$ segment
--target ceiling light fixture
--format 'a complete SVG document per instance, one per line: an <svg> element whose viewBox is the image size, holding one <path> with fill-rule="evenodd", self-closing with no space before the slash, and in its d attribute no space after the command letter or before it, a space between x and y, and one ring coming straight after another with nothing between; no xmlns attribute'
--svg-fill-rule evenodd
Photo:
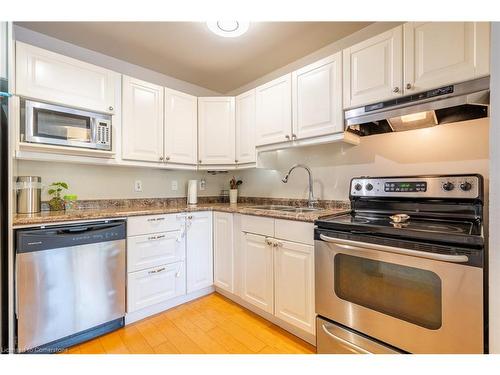
<svg viewBox="0 0 500 375"><path fill-rule="evenodd" d="M206 23L210 30L217 35L224 37L237 37L242 35L248 30L249 26L249 22L235 21L210 21Z"/></svg>

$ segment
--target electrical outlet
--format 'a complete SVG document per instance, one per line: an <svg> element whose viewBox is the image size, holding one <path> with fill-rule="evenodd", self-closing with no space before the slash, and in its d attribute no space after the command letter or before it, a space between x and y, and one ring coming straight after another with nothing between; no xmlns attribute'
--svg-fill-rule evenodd
<svg viewBox="0 0 500 375"><path fill-rule="evenodd" d="M178 182L177 180L173 180L171 183L171 190L173 191L177 191L178 189Z"/></svg>
<svg viewBox="0 0 500 375"><path fill-rule="evenodd" d="M136 180L134 183L134 188L135 192L142 192L142 181L140 180Z"/></svg>
<svg viewBox="0 0 500 375"><path fill-rule="evenodd" d="M200 180L199 187L201 191L206 189L206 182L205 178L203 178Z"/></svg>

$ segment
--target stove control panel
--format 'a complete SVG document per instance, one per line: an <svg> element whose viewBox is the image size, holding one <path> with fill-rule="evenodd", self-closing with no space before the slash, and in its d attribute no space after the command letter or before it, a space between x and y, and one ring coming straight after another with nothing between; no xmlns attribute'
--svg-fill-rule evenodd
<svg viewBox="0 0 500 375"><path fill-rule="evenodd" d="M354 178L351 182L350 192L351 196L368 197L411 197L434 198L449 198L472 199L480 197L480 182L478 176L474 175L448 175L450 176L404 177L385 177L381 178L373 177L364 177Z"/></svg>

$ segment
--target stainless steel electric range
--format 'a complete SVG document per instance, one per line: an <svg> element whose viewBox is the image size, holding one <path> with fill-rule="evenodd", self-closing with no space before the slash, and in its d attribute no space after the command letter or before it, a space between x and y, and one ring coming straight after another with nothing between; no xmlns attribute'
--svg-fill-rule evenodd
<svg viewBox="0 0 500 375"><path fill-rule="evenodd" d="M486 257L483 232L483 178L479 175L448 175L444 176L379 177L362 177L352 179L350 186L351 213L345 215L328 217L316 221L315 244L317 335L317 353L485 353L485 271Z"/></svg>

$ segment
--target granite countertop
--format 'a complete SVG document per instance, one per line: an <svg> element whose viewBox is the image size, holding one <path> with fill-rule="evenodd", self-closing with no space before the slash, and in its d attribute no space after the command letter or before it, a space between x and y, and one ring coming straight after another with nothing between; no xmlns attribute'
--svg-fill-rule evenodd
<svg viewBox="0 0 500 375"><path fill-rule="evenodd" d="M195 206L187 206L184 199L183 203L178 202L159 205L135 204L131 203L126 205L115 205L99 207L84 207L76 209L64 211L44 211L34 214L18 214L14 216L13 223L14 227L43 225L46 224L72 221L89 220L158 214L163 214L200 211L213 211L237 213L251 215L307 222L312 222L321 217L335 215L347 212L348 208L339 204L322 207L317 211L299 213L270 210L266 210L251 208L254 206L262 204L262 202L249 202L234 204L210 202L207 203L203 202ZM283 200L277 203L272 204L283 204Z"/></svg>

